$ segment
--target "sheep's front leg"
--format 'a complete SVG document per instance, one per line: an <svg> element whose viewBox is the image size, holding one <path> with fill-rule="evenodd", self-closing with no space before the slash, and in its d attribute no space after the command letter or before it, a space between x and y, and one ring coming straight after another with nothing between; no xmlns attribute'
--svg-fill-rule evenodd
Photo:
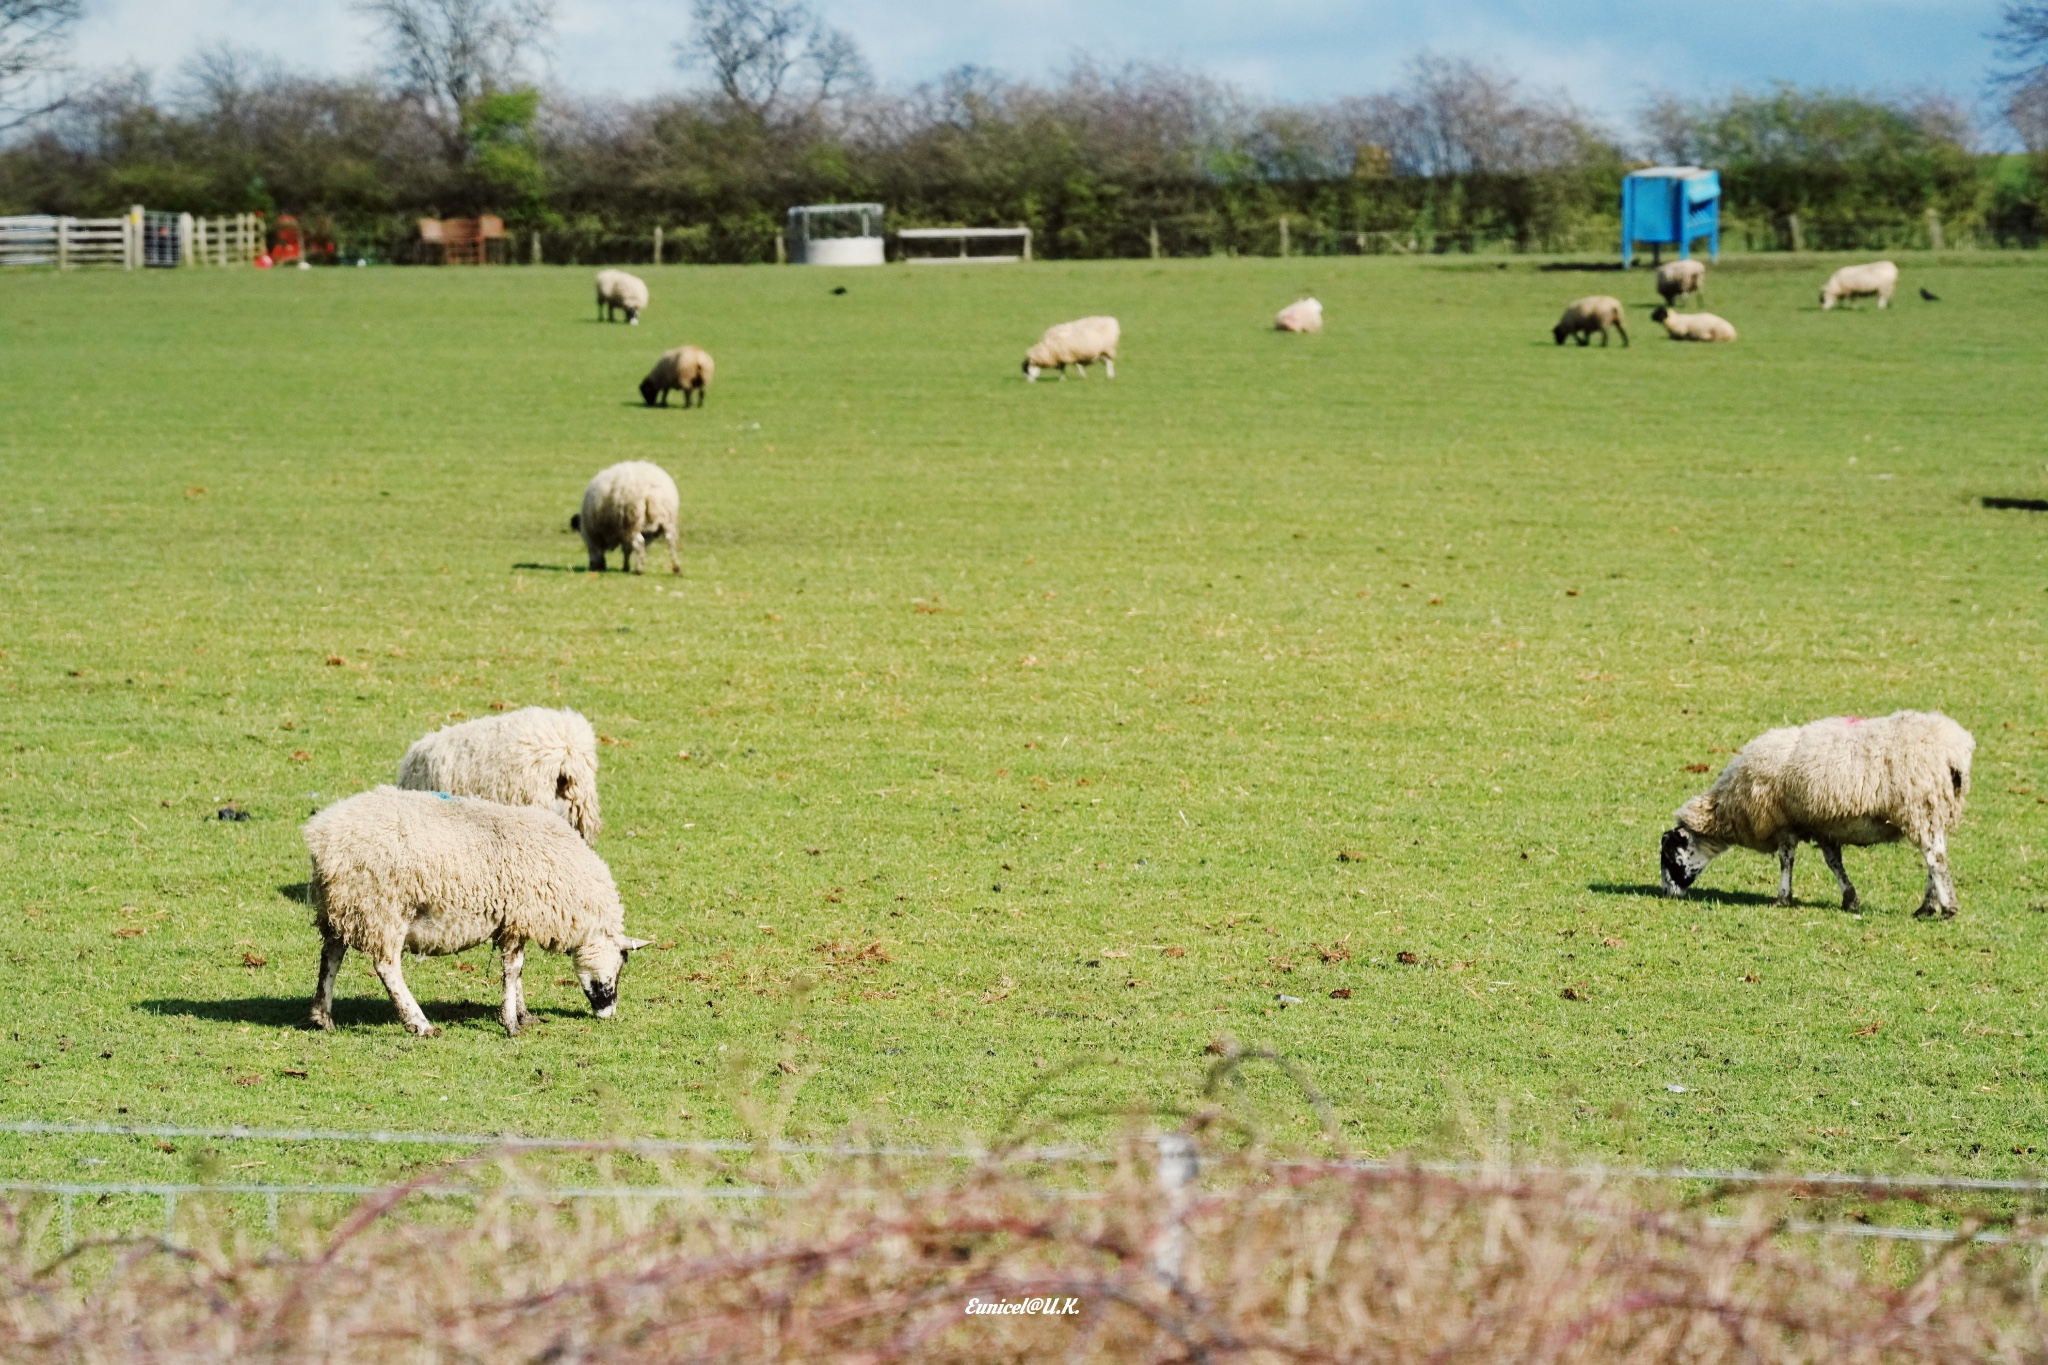
<svg viewBox="0 0 2048 1365"><path fill-rule="evenodd" d="M1838 881L1843 893L1842 908L1845 912L1854 912L1860 907L1859 895L1848 877L1842 860L1841 845L1828 841L1819 841L1819 847L1829 869Z"/></svg>
<svg viewBox="0 0 2048 1365"><path fill-rule="evenodd" d="M501 946L501 957L504 980L504 994L501 1012L501 1021L509 1036L518 1036L523 1026L535 1020L524 1005L522 972L523 968L524 940Z"/></svg>
<svg viewBox="0 0 2048 1365"><path fill-rule="evenodd" d="M1113 357L1105 357L1103 361L1105 368L1105 377L1113 380L1115 373Z"/></svg>
<svg viewBox="0 0 2048 1365"><path fill-rule="evenodd" d="M1958 908L1956 895L1946 856L1945 834L1936 833L1922 848L1923 857L1928 869L1928 883L1921 905L1915 913L1919 917L1929 917L1939 914L1943 919L1953 918Z"/></svg>
<svg viewBox="0 0 2048 1365"><path fill-rule="evenodd" d="M1776 904L1782 907L1793 905L1793 877L1798 841L1794 836L1784 835L1779 838L1777 850L1780 864L1780 880Z"/></svg>
<svg viewBox="0 0 2048 1365"><path fill-rule="evenodd" d="M430 1023L416 999L409 990L402 973L400 957L395 953L389 960L381 960L375 963L375 971L387 991L402 1022L415 1035L423 1037L440 1035L441 1030Z"/></svg>
<svg viewBox="0 0 2048 1365"><path fill-rule="evenodd" d="M323 925L321 931L323 939L321 959L311 1013L311 1024L324 1031L332 1031L335 1027L332 1016L332 1008L335 985L348 947L338 934Z"/></svg>

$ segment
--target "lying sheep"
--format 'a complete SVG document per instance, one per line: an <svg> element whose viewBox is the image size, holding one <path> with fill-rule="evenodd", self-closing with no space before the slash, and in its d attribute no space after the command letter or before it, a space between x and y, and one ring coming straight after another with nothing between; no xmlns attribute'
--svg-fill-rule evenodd
<svg viewBox="0 0 2048 1365"><path fill-rule="evenodd" d="M644 573L645 542L658 536L666 541L673 573L680 574L679 543L679 494L671 477L655 464L630 460L601 470L587 485L580 512L571 518L570 529L580 531L593 573L605 571L607 553L615 547L622 551L621 569Z"/></svg>
<svg viewBox="0 0 2048 1365"><path fill-rule="evenodd" d="M1022 368L1027 379L1034 382L1043 370L1058 367L1064 380L1068 364L1077 366L1080 377L1085 378L1087 365L1098 359L1103 361L1107 377L1114 379L1114 361L1120 336L1119 324L1114 317L1097 316L1055 325L1047 329L1040 341L1027 351Z"/></svg>
<svg viewBox="0 0 2048 1365"><path fill-rule="evenodd" d="M1777 903L1791 905L1794 857L1800 840L1815 842L1842 889L1844 911L1856 910L1860 900L1842 865L1841 845L1862 846L1907 839L1922 851L1929 878L1918 916L1954 917L1958 903L1946 856L1946 834L1959 820L1968 790L1974 739L1961 725L1938 713L1900 711L1878 718L1838 717L1766 732L1746 745L1718 776L1709 791L1683 804L1661 844L1661 873L1665 894L1681 898L1713 858L1733 846L1778 854L1781 871Z"/></svg>
<svg viewBox="0 0 2048 1365"><path fill-rule="evenodd" d="M1582 347L1589 344L1590 335L1596 331L1601 335L1603 347L1608 344L1607 330L1611 327L1620 334L1625 346L1630 344L1625 328L1625 311L1620 301L1610 296L1586 296L1569 305L1553 330L1554 341L1561 346L1568 336L1575 336Z"/></svg>
<svg viewBox="0 0 2048 1365"><path fill-rule="evenodd" d="M403 789L480 797L505 804L535 806L555 811L593 845L601 829L597 788L597 740L589 721L574 710L529 707L444 727L421 738L409 748L399 766L397 785Z"/></svg>
<svg viewBox="0 0 2048 1365"><path fill-rule="evenodd" d="M669 391L679 390L685 393L684 408L691 407L694 393L697 407L703 405L715 369L713 359L699 347L685 345L665 352L640 384L640 391L646 406L656 406L656 394L660 396L660 406L667 407Z"/></svg>
<svg viewBox="0 0 2048 1365"><path fill-rule="evenodd" d="M1732 342L1737 339L1736 329L1724 319L1709 313L1679 314L1661 306L1652 312L1650 319L1663 325L1671 339L1683 341Z"/></svg>
<svg viewBox="0 0 2048 1365"><path fill-rule="evenodd" d="M1888 261L1844 267L1834 272L1820 292L1820 302L1824 311L1833 309L1839 300L1876 295L1880 309L1887 308L1896 287L1899 273L1896 265Z"/></svg>
<svg viewBox="0 0 2048 1365"><path fill-rule="evenodd" d="M1705 264L1699 260L1683 259L1664 264L1656 272L1655 287L1667 306L1675 302L1678 298L1688 293L1704 297Z"/></svg>
<svg viewBox="0 0 2048 1365"><path fill-rule="evenodd" d="M1323 325L1323 308L1318 300L1308 296L1280 310L1276 317L1276 330L1299 333L1320 333Z"/></svg>
<svg viewBox="0 0 2048 1365"><path fill-rule="evenodd" d="M629 954L647 942L624 936L619 895L607 866L564 822L545 810L384 786L340 801L317 814L302 829L311 857L310 895L323 945L311 1020L320 1029L331 1030L334 986L346 952L352 948L369 956L404 1025L417 1036L438 1034L407 987L401 968L402 954L452 954L491 940L499 946L505 979L500 1021L514 1037L533 1018L525 1007L521 978L526 943L570 955L585 994L599 1019L615 1013L619 976Z"/></svg>
<svg viewBox="0 0 2048 1365"><path fill-rule="evenodd" d="M600 321L613 321L616 309L624 309L628 325L637 325L640 313L648 306L649 292L646 283L630 273L613 269L598 271L595 278L597 303Z"/></svg>

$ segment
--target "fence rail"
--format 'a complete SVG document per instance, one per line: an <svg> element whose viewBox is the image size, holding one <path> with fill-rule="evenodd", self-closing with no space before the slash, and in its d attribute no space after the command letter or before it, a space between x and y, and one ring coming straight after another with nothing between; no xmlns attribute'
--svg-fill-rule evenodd
<svg viewBox="0 0 2048 1365"><path fill-rule="evenodd" d="M80 218L58 215L25 215L0 217L0 266L53 266L62 271L89 265L118 266L126 270L207 265L219 267L251 264L266 248L264 217L254 213L208 217L148 210L138 205L122 217Z"/></svg>

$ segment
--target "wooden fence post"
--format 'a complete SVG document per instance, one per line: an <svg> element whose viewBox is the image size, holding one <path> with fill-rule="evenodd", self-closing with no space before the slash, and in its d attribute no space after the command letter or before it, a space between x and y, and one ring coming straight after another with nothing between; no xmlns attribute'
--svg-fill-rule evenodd
<svg viewBox="0 0 2048 1365"><path fill-rule="evenodd" d="M1289 228L1289 219L1283 215L1279 220L1279 254L1282 259L1286 259L1290 253Z"/></svg>
<svg viewBox="0 0 2048 1365"><path fill-rule="evenodd" d="M198 263L194 255L195 245L195 224L193 216L189 213L180 213L178 221L178 264L181 268L194 266Z"/></svg>
<svg viewBox="0 0 2048 1365"><path fill-rule="evenodd" d="M56 225L57 232L56 245L58 269L62 271L69 269L69 225L71 221L70 217L59 216Z"/></svg>
<svg viewBox="0 0 2048 1365"><path fill-rule="evenodd" d="M663 228L658 225L653 228L653 264L659 266L663 264Z"/></svg>
<svg viewBox="0 0 2048 1365"><path fill-rule="evenodd" d="M780 265L787 265L787 246L785 233L777 232L775 239L775 264Z"/></svg>
<svg viewBox="0 0 2048 1365"><path fill-rule="evenodd" d="M1944 249L1943 233L1939 211L1931 206L1925 213L1928 235L1931 249L1938 252Z"/></svg>
<svg viewBox="0 0 2048 1365"><path fill-rule="evenodd" d="M537 266L543 264L542 234L536 229L532 235L530 253L530 264Z"/></svg>
<svg viewBox="0 0 2048 1365"><path fill-rule="evenodd" d="M1150 258L1155 260L1161 257L1161 244L1155 221L1148 226L1148 238Z"/></svg>
<svg viewBox="0 0 2048 1365"><path fill-rule="evenodd" d="M1788 215L1787 219L1792 245L1791 249L1796 253L1803 251L1803 236L1799 216L1795 213Z"/></svg>

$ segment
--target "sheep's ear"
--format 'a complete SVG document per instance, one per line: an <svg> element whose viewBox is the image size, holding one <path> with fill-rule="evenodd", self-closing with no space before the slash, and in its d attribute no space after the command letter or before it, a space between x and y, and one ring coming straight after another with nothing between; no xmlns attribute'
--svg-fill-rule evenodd
<svg viewBox="0 0 2048 1365"><path fill-rule="evenodd" d="M652 941L628 937L622 940L622 947L624 951L629 952L649 946Z"/></svg>

